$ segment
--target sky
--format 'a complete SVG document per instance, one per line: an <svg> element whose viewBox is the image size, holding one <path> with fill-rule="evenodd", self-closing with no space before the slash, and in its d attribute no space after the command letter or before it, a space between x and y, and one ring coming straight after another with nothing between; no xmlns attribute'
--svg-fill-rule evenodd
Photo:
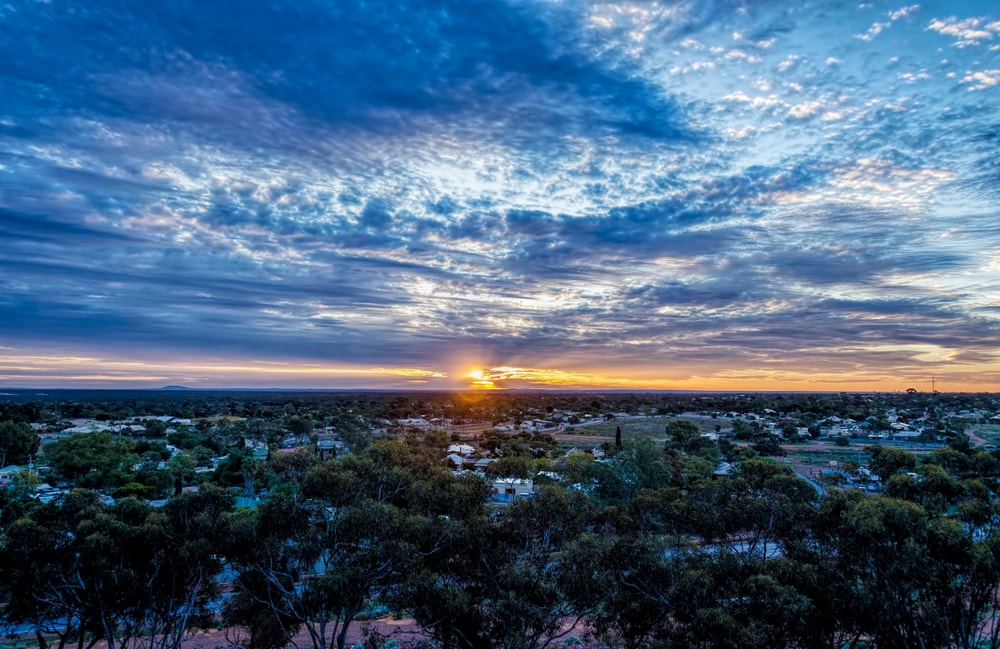
<svg viewBox="0 0 1000 649"><path fill-rule="evenodd" d="M0 386L43 387L533 388L721 390L1000 391L1000 6L993 0L932 2L746 1L591 2L586 0L278 0L271 2L13 0L0 11Z"/></svg>

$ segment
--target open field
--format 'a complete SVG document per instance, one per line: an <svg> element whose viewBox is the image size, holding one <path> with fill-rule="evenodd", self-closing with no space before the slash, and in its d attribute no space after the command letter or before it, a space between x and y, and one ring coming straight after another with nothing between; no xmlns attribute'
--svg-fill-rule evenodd
<svg viewBox="0 0 1000 649"><path fill-rule="evenodd" d="M984 444L992 444L1000 446L1000 425L996 424L976 424L971 426L967 431L973 438L974 443L981 439Z"/></svg>
<svg viewBox="0 0 1000 649"><path fill-rule="evenodd" d="M920 457L926 455L942 445L908 442L864 440L852 440L849 446L837 446L834 442L826 440L816 440L800 444L791 444L781 445L787 454L786 458L795 468L796 472L806 475L814 475L823 470L840 467L849 462L862 466L868 466L870 455L863 450L868 446L882 445L900 447ZM836 466L830 463L837 462Z"/></svg>
<svg viewBox="0 0 1000 649"><path fill-rule="evenodd" d="M864 450L865 443L853 443L847 447L836 446L833 442L818 441L796 445L782 445L787 454L786 460L790 462L798 473L805 475L816 475L821 471L844 466L847 462L863 466L868 464L869 456Z"/></svg>
<svg viewBox="0 0 1000 649"><path fill-rule="evenodd" d="M652 436L656 438L665 438L664 432L666 424L672 419L676 418L688 420L696 424L701 432L713 432L717 424L727 430L731 425L728 419L714 419L708 416L694 415L639 417L616 420L591 422L573 425L567 425L564 433L568 435L583 435L610 438L614 438L616 429L620 426L624 436L633 435Z"/></svg>

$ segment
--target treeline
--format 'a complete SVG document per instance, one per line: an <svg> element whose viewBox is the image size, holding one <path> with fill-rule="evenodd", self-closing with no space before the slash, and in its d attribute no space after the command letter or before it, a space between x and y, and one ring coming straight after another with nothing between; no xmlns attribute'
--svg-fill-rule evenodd
<svg viewBox="0 0 1000 649"><path fill-rule="evenodd" d="M343 420L371 422L418 417L443 418L459 423L466 421L514 421L564 410L598 417L623 412L631 414L672 415L688 412L721 415L731 412L760 413L769 410L780 416L794 417L808 423L832 416L862 420L881 417L888 408L936 418L949 412L971 409L988 410L994 414L1000 407L996 394L928 393L725 393L509 392L333 393L175 391L100 391L56 390L44 396L31 391L17 391L0 396L0 420L55 424L63 419L82 418L121 422L136 416L154 415L196 419L219 416L272 421L295 414L321 425L342 426Z"/></svg>
<svg viewBox="0 0 1000 649"><path fill-rule="evenodd" d="M442 467L438 450L417 440L377 440L364 452L321 461L307 450L282 455L267 468L276 477L270 492L257 508L234 508L233 491L210 484L174 497L158 509L131 495L106 503L96 492L80 489L46 505L31 498L30 481L16 481L3 497L0 572L3 618L13 628L34 634L39 647L85 649L103 641L112 649L176 649L191 629L222 625L234 647L276 649L304 632L315 649L344 648L352 624L378 611L414 618L431 645L451 649L537 649L589 637L601 646L721 649L999 647L998 590L1000 583L996 456L966 448L942 448L922 461L900 449L872 451L872 467L885 479L883 495L840 490L823 496L779 462L748 456L731 476L714 477L681 451L626 443L608 462L566 468L572 477L538 488L535 495L504 507L489 503L489 486L476 474L454 475Z"/></svg>

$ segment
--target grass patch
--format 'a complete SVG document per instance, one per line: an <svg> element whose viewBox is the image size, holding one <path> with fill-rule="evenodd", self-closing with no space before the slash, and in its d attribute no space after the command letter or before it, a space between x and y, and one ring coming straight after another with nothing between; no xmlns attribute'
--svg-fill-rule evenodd
<svg viewBox="0 0 1000 649"><path fill-rule="evenodd" d="M617 427L621 427L623 436L651 436L657 439L665 439L665 428L668 422L675 417L667 416L634 418L620 420L604 421L582 425L566 425L565 434L571 434L613 438ZM696 424L701 432L715 432L715 425L720 425L723 431L731 427L730 420L722 418L714 419L710 417L696 416L682 416L677 418L687 420Z"/></svg>
<svg viewBox="0 0 1000 649"><path fill-rule="evenodd" d="M798 464L814 467L818 469L827 469L832 468L830 462L836 460L838 467L848 462L854 463L860 466L867 466L870 456L863 450L864 444L852 441L851 446L845 447L837 446L832 442L822 442L818 445L813 444L808 447L800 447L793 445L784 445L787 454L786 459Z"/></svg>
<svg viewBox="0 0 1000 649"><path fill-rule="evenodd" d="M1000 425L994 424L977 424L970 427L973 432L988 443L994 444L1000 446Z"/></svg>
<svg viewBox="0 0 1000 649"><path fill-rule="evenodd" d="M852 439L848 447L838 446L832 441L824 440L803 445L782 445L786 452L786 459L796 464L823 469L831 468L830 461L836 461L839 467L848 461L866 467L870 465L870 456L864 449L868 446L875 446L879 445L867 439ZM915 455L919 460L941 446L913 443L898 443L888 442L880 445L899 447Z"/></svg>

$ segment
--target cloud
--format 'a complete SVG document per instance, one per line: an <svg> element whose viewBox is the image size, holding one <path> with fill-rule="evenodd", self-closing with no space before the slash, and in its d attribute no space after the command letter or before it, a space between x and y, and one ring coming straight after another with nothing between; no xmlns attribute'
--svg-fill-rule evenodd
<svg viewBox="0 0 1000 649"><path fill-rule="evenodd" d="M991 242L996 240L997 165L994 86L999 78L974 47L956 47L943 61L934 41L991 43L994 19L913 20L915 5L876 15L880 36L860 43L851 37L871 25L872 15L810 2L794 11L774 3L714 3L374 2L307 2L247 6L238 13L195 2L127 7L17 5L0 40L4 102L0 109L0 345L110 363L149 361L142 367L82 370L74 376L173 377L180 369L160 358L213 359L199 380L222 380L223 368L288 363L355 370L323 374L324 385L425 380L445 386L457 365L477 357L485 367L518 369L517 381L620 385L715 384L752 376L788 382L807 365L825 377L917 371L930 361L913 346L939 346L970 375L997 341ZM414 368L449 376L365 375L357 368ZM30 376L70 376L39 360Z"/></svg>
<svg viewBox="0 0 1000 649"><path fill-rule="evenodd" d="M892 22L874 22L864 34L856 35L856 38L865 41L871 41L885 29L891 26Z"/></svg>
<svg viewBox="0 0 1000 649"><path fill-rule="evenodd" d="M777 65L777 70L780 72L786 72L796 65L801 56L792 54L786 58Z"/></svg>
<svg viewBox="0 0 1000 649"><path fill-rule="evenodd" d="M925 29L937 32L943 35L950 36L955 39L954 46L961 48L977 45L986 40L990 40L995 36L1000 35L1000 21L975 17L960 20L954 17L950 17L946 19L933 19Z"/></svg>
<svg viewBox="0 0 1000 649"><path fill-rule="evenodd" d="M909 6L903 7L895 11L889 13L890 20L895 21L913 14L920 8L920 5L915 4Z"/></svg>
<svg viewBox="0 0 1000 649"><path fill-rule="evenodd" d="M789 110L789 115L798 119L803 119L814 116L821 113L824 108L824 104L822 101L815 100L811 101L805 102L792 106Z"/></svg>
<svg viewBox="0 0 1000 649"><path fill-rule="evenodd" d="M892 26L893 23L911 15L919 9L919 5L910 5L888 13L889 21L877 22L873 23L864 34L854 36L863 41L871 41L886 29Z"/></svg>
<svg viewBox="0 0 1000 649"><path fill-rule="evenodd" d="M970 84L969 90L982 90L997 85L1000 81L1000 69L993 69L991 70L982 70L973 72L969 72L961 79L960 83L965 84Z"/></svg>

